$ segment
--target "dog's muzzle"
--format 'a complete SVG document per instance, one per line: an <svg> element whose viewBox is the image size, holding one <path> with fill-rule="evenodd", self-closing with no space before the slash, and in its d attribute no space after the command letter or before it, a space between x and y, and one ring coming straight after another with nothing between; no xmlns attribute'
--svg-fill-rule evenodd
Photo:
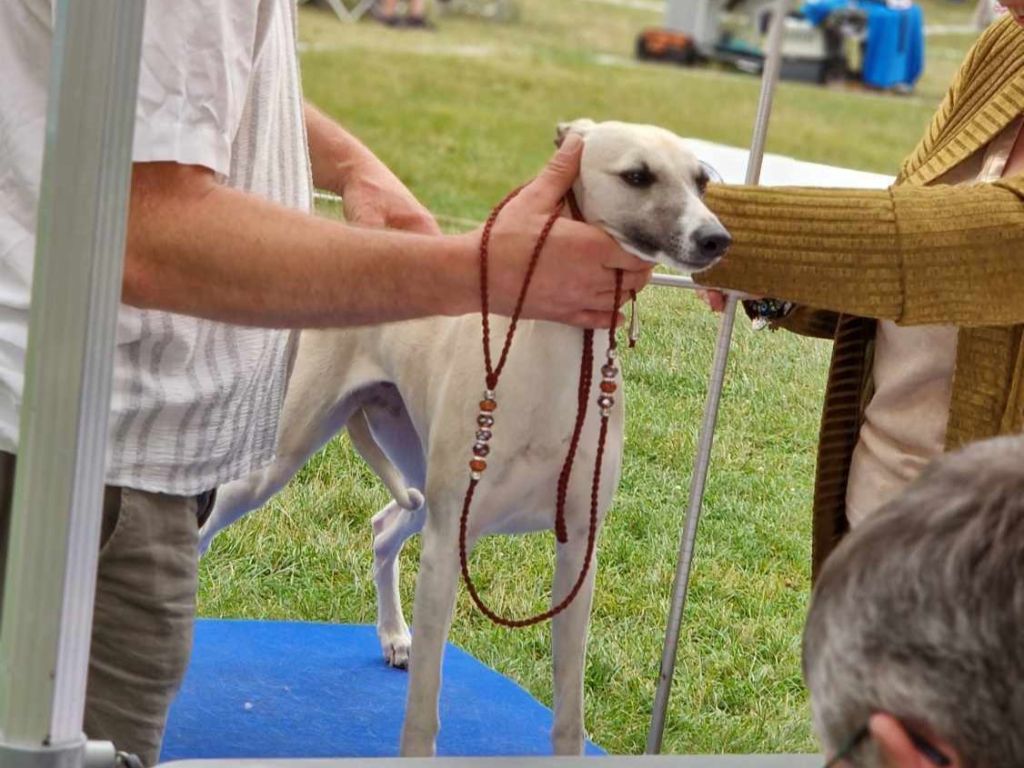
<svg viewBox="0 0 1024 768"><path fill-rule="evenodd" d="M719 223L702 225L693 235L697 259L707 266L725 254L732 242L732 238L726 229ZM723 177L713 166L704 161L699 161L710 182L719 184L723 183Z"/></svg>
<svg viewBox="0 0 1024 768"><path fill-rule="evenodd" d="M694 232L693 237L696 258L702 263L707 265L716 260L725 254L732 242L731 236L721 224L713 223L701 226Z"/></svg>

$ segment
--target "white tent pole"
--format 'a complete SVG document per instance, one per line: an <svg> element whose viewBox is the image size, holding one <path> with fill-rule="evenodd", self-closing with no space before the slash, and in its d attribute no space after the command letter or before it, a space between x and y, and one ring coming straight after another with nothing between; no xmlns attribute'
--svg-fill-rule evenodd
<svg viewBox="0 0 1024 768"><path fill-rule="evenodd" d="M54 5L54 29L23 404L0 629L0 764L7 768L76 768L87 758L82 728L93 604L116 319L120 295L135 108L145 0L59 0Z"/></svg>
<svg viewBox="0 0 1024 768"><path fill-rule="evenodd" d="M738 297L730 293L721 322L692 477L689 500L680 547L658 680L646 750L649 755L661 752L667 712L689 582L720 400L729 353ZM746 174L746 183L753 186L759 183L767 133L775 90L780 74L784 24L788 0L776 0L767 46L760 98Z"/></svg>

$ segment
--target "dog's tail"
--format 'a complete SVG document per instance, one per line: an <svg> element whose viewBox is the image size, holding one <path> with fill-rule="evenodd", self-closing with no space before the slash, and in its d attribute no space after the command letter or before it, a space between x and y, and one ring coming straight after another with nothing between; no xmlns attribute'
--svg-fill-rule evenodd
<svg viewBox="0 0 1024 768"><path fill-rule="evenodd" d="M420 508L424 502L424 497L418 489L407 487L404 476L380 448L370 429L369 422L364 410L360 407L349 419L346 426L353 445L357 451L383 482L399 506L408 511L413 511Z"/></svg>

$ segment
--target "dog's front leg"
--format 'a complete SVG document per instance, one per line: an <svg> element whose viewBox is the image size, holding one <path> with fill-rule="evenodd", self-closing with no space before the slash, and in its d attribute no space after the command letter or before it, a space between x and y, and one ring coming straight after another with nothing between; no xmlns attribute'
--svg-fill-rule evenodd
<svg viewBox="0 0 1024 768"><path fill-rule="evenodd" d="M552 620L552 640L554 687L554 723L551 739L554 753L558 755L581 755L584 747L583 696L584 672L588 626L597 564L595 552L587 574L576 598L568 608ZM577 580L585 559L587 530L578 528L570 531L569 543L558 545L553 600L558 603L567 595Z"/></svg>
<svg viewBox="0 0 1024 768"><path fill-rule="evenodd" d="M430 756L434 754L439 722L438 710L443 652L450 627L459 578L458 521L452 513L454 505L438 506L432 503L432 495L428 492L427 519L422 536L422 548L413 609L413 639L409 671L409 685L400 751L403 757Z"/></svg>

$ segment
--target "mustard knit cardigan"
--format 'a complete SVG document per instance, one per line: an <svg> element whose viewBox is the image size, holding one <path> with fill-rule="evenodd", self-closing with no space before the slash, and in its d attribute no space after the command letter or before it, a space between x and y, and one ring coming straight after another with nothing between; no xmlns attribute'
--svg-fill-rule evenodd
<svg viewBox="0 0 1024 768"><path fill-rule="evenodd" d="M1024 176L984 184L924 187L979 151L1024 111L1024 30L1008 17L994 24L974 45L920 144L906 160L892 189L875 191L711 186L706 200L735 239L726 259L697 277L702 283L795 301L802 307L781 325L803 333L835 339L821 429L814 503L814 573L847 529L845 498L850 463L866 403L872 394L871 365L876 319L889 319L901 324L953 324L960 327L947 445L952 447L977 439L1024 429Z"/></svg>

